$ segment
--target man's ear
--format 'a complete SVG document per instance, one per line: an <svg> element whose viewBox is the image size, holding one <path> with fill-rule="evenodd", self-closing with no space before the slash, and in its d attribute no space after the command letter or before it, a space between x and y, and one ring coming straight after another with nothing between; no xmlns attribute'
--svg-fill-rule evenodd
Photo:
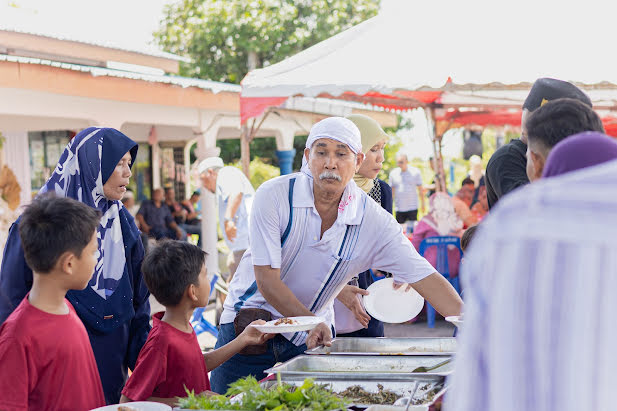
<svg viewBox="0 0 617 411"><path fill-rule="evenodd" d="M304 151L304 155L307 162L308 162L309 158L310 150L309 148L305 148Z"/></svg>
<svg viewBox="0 0 617 411"><path fill-rule="evenodd" d="M361 152L360 152L356 154L356 173L357 173L365 157L365 154Z"/></svg>
<svg viewBox="0 0 617 411"><path fill-rule="evenodd" d="M531 150L530 151L531 159L532 159L534 167L534 174L535 179L540 179L542 175L543 170L545 163L545 157L542 155Z"/></svg>

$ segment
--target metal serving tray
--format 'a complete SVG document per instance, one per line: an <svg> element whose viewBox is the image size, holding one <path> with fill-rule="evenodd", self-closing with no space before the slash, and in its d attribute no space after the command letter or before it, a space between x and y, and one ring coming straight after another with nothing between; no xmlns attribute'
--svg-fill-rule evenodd
<svg viewBox="0 0 617 411"><path fill-rule="evenodd" d="M412 373L414 369L420 366L431 367L452 357L447 355L441 356L357 356L347 355L343 356L327 355L300 355L282 364L266 370L265 373L280 373L282 377L288 379L292 378L325 377L334 380L357 380L380 381L393 380L404 381L415 380L423 376L447 376L453 371L453 363L451 362L429 372L423 373Z"/></svg>
<svg viewBox="0 0 617 411"><path fill-rule="evenodd" d="M305 353L311 355L319 354L348 355L381 355L400 356L453 355L456 351L457 345L456 338L371 338L349 337L342 337L333 339L331 347L317 347L306 351Z"/></svg>
<svg viewBox="0 0 617 411"><path fill-rule="evenodd" d="M417 380L418 384L418 389L412 397L412 404L429 406L433 401L445 388L445 377L441 376L429 376L424 378L420 377L415 380L405 381L385 381L381 383L377 381L361 380L347 381L330 379L322 377L315 379L317 383L327 385L334 393L340 393L351 387L356 386L362 387L365 391L375 393L379 392L378 384L382 386L384 390L393 392L403 397L409 397L413 391ZM289 379L281 378L286 383L298 386L302 385L304 379ZM270 388L276 386L277 382L273 380L262 383L263 388ZM362 408L367 407L372 404L353 404L349 407Z"/></svg>

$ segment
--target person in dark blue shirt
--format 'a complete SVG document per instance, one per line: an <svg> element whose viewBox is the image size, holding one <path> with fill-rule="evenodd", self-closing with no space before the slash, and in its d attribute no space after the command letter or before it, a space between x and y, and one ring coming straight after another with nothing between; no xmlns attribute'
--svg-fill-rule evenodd
<svg viewBox="0 0 617 411"><path fill-rule="evenodd" d="M100 211L102 215L97 231L98 251L96 268L88 286L83 290L70 290L66 297L72 304L87 330L95 356L104 391L105 399L108 404L118 403L129 369L134 367L140 350L147 339L150 317L149 294L141 273L141 265L144 255L144 249L133 218L120 201L125 192L131 176L130 168L137 155L137 143L115 129L91 127L82 131L71 140L65 149L53 173L38 193L53 192L58 196L69 197L84 203ZM5 249L0 272L0 323L4 322L31 288L33 279L32 271L25 261L20 239L19 219L11 226Z"/></svg>

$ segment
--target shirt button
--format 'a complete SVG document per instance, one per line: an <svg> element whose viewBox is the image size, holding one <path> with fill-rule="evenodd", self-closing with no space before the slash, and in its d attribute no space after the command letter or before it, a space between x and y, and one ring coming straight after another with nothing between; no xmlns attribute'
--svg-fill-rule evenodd
<svg viewBox="0 0 617 411"><path fill-rule="evenodd" d="M315 240L313 241L317 241L317 237L312 238Z"/></svg>

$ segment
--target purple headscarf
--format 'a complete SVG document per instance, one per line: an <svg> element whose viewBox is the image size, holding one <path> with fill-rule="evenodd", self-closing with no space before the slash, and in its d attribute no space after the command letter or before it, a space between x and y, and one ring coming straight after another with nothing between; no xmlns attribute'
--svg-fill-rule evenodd
<svg viewBox="0 0 617 411"><path fill-rule="evenodd" d="M543 172L542 177L550 177L559 175L580 169L596 165L617 159L617 140L598 132L583 132L569 137L558 143L551 151L547 159Z"/></svg>

